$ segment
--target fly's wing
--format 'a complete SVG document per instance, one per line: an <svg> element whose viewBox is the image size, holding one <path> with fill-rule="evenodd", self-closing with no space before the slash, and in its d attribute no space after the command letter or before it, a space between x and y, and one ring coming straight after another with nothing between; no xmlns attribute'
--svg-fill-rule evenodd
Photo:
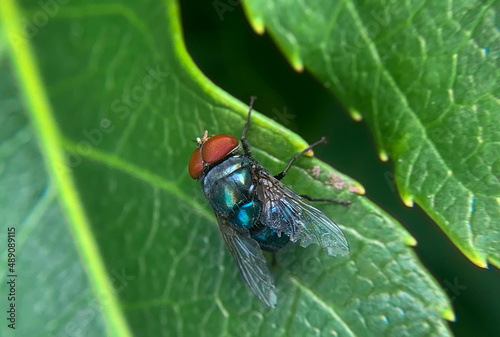
<svg viewBox="0 0 500 337"><path fill-rule="evenodd" d="M257 170L258 182L257 192L263 203L260 218L261 222L275 231L279 234L282 233L289 235L292 242L299 242L302 247L307 247L310 243L315 242L328 251L327 254L331 256L340 255L347 255L349 252L349 245L343 233L339 227L321 211L313 206L286 186L264 170Z"/></svg>
<svg viewBox="0 0 500 337"><path fill-rule="evenodd" d="M241 232L237 230L224 218L216 214L219 229L230 252L236 262L241 275L244 280L257 297L266 305L273 308L277 302L277 296L274 290L274 284L273 279L266 265L266 261L258 244L250 235L247 230Z"/></svg>

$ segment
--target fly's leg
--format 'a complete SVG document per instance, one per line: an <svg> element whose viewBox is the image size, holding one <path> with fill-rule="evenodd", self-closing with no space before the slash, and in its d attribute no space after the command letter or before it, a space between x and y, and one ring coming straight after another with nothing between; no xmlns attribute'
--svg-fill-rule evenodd
<svg viewBox="0 0 500 337"><path fill-rule="evenodd" d="M284 171L274 176L276 179L280 180L284 178L294 161L298 158L303 154L310 150L317 145L321 144L322 143L326 143L327 141L325 137L322 137L321 139L312 144L308 147L293 157L288 163Z"/></svg>
<svg viewBox="0 0 500 337"><path fill-rule="evenodd" d="M349 206L351 202L347 201L341 201L332 199L322 198L313 198L307 195L300 195L301 197L310 201L314 201L327 202L335 203L344 206Z"/></svg>
<svg viewBox="0 0 500 337"><path fill-rule="evenodd" d="M256 98L255 96L251 96L250 100L248 116L242 133L241 140L243 148L245 154L251 157L252 157L250 147L246 138L246 133L248 129L250 122L251 113L253 108L253 104Z"/></svg>
<svg viewBox="0 0 500 337"><path fill-rule="evenodd" d="M322 138L305 149L296 155L290 160L285 169L285 170L278 174L274 176L275 178L279 180L283 179L286 175L291 166L296 159L314 147L322 143L326 143L327 141L325 137L322 137ZM310 201L318 201L335 203L341 205L345 206L349 206L351 202L347 201L341 201L332 199L322 198L313 198L307 195L299 195L302 197Z"/></svg>

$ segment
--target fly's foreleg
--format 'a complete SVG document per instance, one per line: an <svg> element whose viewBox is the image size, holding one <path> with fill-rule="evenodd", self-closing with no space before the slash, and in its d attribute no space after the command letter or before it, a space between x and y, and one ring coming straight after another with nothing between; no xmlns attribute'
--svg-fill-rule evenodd
<svg viewBox="0 0 500 337"><path fill-rule="evenodd" d="M280 180L284 178L294 161L302 155L316 146L323 143L326 143L327 141L325 137L322 137L321 139L312 144L308 147L293 157L288 163L284 171L274 176L276 179Z"/></svg>
<svg viewBox="0 0 500 337"><path fill-rule="evenodd" d="M250 101L249 107L249 111L247 116L247 120L244 127L241 138L241 141L243 148L245 154L251 157L251 152L250 147L246 138L246 133L248 129L250 122L251 113L252 111L254 102L256 98L255 96L251 96Z"/></svg>

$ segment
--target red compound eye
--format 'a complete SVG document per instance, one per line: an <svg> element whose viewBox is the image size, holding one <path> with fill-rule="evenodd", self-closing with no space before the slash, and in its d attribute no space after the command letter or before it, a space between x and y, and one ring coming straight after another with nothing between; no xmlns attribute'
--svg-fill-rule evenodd
<svg viewBox="0 0 500 337"><path fill-rule="evenodd" d="M222 134L211 137L203 143L202 150L202 155L203 161L209 164L213 163L221 159L234 150L239 144L237 139L230 135L226 135Z"/></svg>
<svg viewBox="0 0 500 337"><path fill-rule="evenodd" d="M203 169L203 164L201 156L201 152L200 149L196 148L192 154L190 159L188 168L190 176L194 179L199 179L202 173Z"/></svg>

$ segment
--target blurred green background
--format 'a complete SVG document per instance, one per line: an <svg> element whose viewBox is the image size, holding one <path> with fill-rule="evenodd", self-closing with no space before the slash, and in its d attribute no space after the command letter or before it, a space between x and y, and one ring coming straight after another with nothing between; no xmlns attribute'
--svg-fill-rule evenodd
<svg viewBox="0 0 500 337"><path fill-rule="evenodd" d="M288 64L268 35L259 36L253 32L244 15L241 6L234 1L227 1L234 4L220 17L211 1L193 1L181 3L185 42L192 57L201 70L216 84L243 102L248 103L250 95L257 95L256 109L297 133L310 143L325 135L330 144L315 149L316 156L362 183L366 190L366 195L399 220L417 239L418 245L415 249L424 264L432 273L451 298L457 318L456 323L449 323L456 336L500 336L500 271L493 267L486 271L474 265L463 256L443 234L439 228L417 207L410 209L401 202L392 179L392 162L384 163L378 159L376 149L365 124L354 122L336 99L326 89L330 83L320 83L307 73L297 73Z"/></svg>

